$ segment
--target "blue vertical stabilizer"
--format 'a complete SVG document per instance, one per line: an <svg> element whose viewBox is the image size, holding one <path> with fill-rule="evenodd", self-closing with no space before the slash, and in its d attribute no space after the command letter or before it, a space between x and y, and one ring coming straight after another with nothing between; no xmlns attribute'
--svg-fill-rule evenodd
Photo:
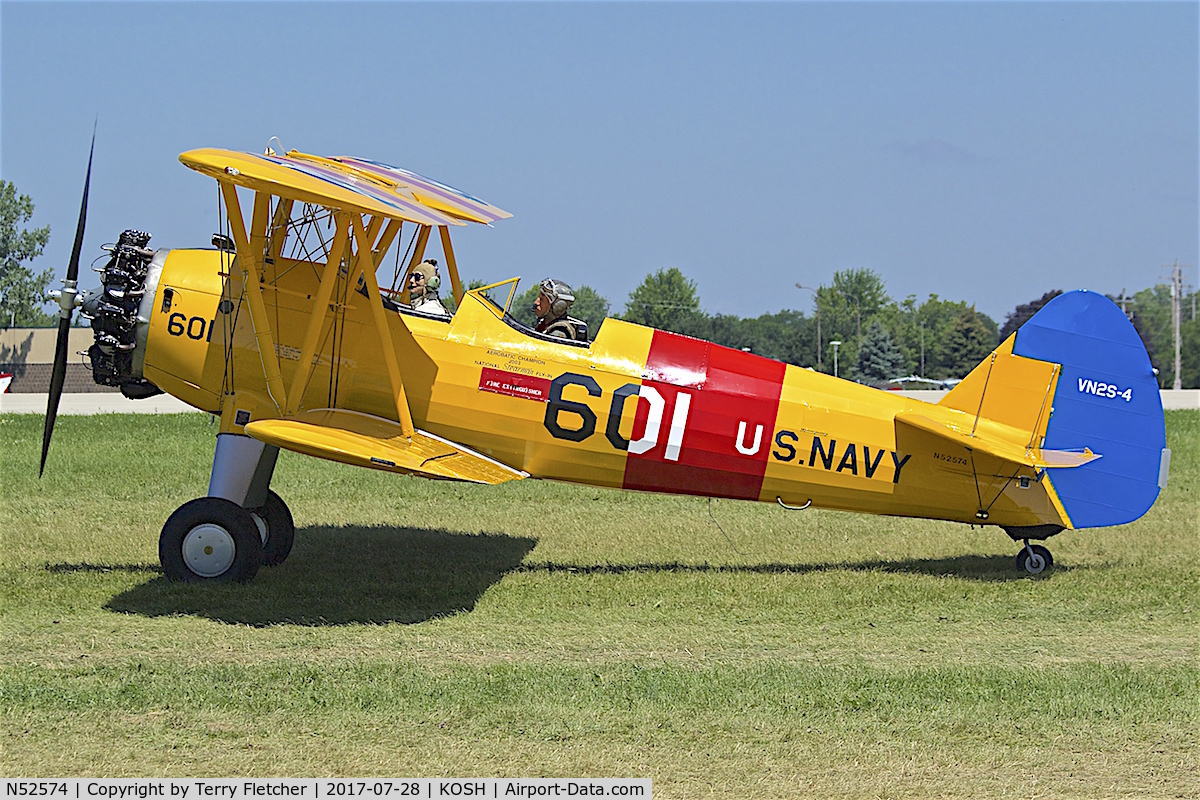
<svg viewBox="0 0 1200 800"><path fill-rule="evenodd" d="M1043 448L1056 451L1088 447L1103 457L1079 468L1051 470L1048 476L1074 527L1081 528L1123 524L1140 518L1151 506L1159 494L1160 466L1167 441L1160 391L1151 364L1139 335L1119 307L1102 295L1078 290L1055 297L1017 331L1013 352L1019 356L1062 364Z"/></svg>

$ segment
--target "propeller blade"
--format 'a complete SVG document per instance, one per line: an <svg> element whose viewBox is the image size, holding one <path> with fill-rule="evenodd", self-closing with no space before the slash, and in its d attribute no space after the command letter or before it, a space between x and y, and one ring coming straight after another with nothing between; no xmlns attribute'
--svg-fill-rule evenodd
<svg viewBox="0 0 1200 800"><path fill-rule="evenodd" d="M45 418L39 475L41 477L44 470L65 378L66 363L68 352L68 344L71 321L70 317L59 317L56 350Z"/></svg>
<svg viewBox="0 0 1200 800"><path fill-rule="evenodd" d="M89 154L89 158L76 234L71 257L67 270L66 281L77 281L79 261L83 242L90 182L90 175L94 152L95 124Z"/></svg>
<svg viewBox="0 0 1200 800"><path fill-rule="evenodd" d="M95 130L94 126L80 212L74 244L64 283L64 288L60 296L60 314L58 323L57 342L44 425L42 449L39 470L39 479L43 474L64 383L69 342L69 336L76 294L79 262L84 236L90 179L94 150Z"/></svg>

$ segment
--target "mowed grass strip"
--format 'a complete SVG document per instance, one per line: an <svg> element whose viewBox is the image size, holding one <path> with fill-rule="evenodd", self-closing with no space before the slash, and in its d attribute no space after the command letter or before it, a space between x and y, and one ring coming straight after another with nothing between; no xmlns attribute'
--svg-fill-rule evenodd
<svg viewBox="0 0 1200 800"><path fill-rule="evenodd" d="M1067 533L1050 541L1057 569L1037 580L1013 571L1014 545L995 529L824 512L789 513L766 505L653 496L529 481L488 488L404 479L283 454L274 484L295 512L299 534L292 559L244 586L193 587L167 583L157 568L157 533L167 514L206 488L215 431L205 416L62 418L43 482L35 480L41 419L0 416L0 436L13 445L3 466L0 715L4 730L0 766L6 775L615 775L652 777L657 796L1196 796L1199 690L1195 609L1200 544L1195 487L1200 484L1200 413L1172 412L1167 420L1174 454L1170 487L1145 519L1126 527Z"/></svg>
<svg viewBox="0 0 1200 800"><path fill-rule="evenodd" d="M480 667L462 664L435 669L403 661L396 663L331 663L320 665L199 666L183 670L141 664L34 675L6 681L6 701L39 713L24 719L26 739L12 742L10 756L26 753L40 720L86 729L53 756L70 773L100 768L112 774L138 774L147 767L170 774L205 774L194 760L196 751L219 754L225 768L252 774L373 774L387 764L387 774L520 775L571 774L653 774L664 794L693 792L712 782L714 765L738 772L721 783L780 792L807 786L825 793L845 791L843 766L865 781L872 753L883 759L908 755L910 774L883 774L857 788L888 793L935 788L947 763L1026 763L1046 772L976 775L969 789L1027 790L1039 780L1069 795L1085 793L1094 768L1077 775L1083 754L1127 773L1126 791L1172 793L1169 776L1189 761L1180 734L1194 712L1195 678L1183 667L1147 669L1076 667L1056 671L1010 668L880 670L867 667L758 665L690 668L678 665L537 666L513 664ZM151 742L155 752L132 752ZM862 763L840 762L849 754Z"/></svg>

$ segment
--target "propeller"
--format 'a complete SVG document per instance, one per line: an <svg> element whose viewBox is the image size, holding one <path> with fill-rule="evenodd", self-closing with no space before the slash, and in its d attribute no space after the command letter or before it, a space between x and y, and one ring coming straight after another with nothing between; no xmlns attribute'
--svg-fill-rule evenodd
<svg viewBox="0 0 1200 800"><path fill-rule="evenodd" d="M61 292L57 293L60 306L56 348L44 426L39 478L44 470L65 378L69 336L73 313L76 305L79 260L83 242L95 136L94 126L88 164L74 245Z"/></svg>

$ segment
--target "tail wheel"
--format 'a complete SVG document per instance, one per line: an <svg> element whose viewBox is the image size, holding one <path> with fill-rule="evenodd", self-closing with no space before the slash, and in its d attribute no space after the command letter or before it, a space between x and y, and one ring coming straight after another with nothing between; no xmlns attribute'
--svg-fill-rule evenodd
<svg viewBox="0 0 1200 800"><path fill-rule="evenodd" d="M295 529L292 515L284 501L272 490L268 490L266 502L262 507L251 512L256 522L261 521L265 526L265 536L263 540L263 553L262 564L266 566L278 566L286 560L293 547Z"/></svg>
<svg viewBox="0 0 1200 800"><path fill-rule="evenodd" d="M1051 553L1046 547L1036 544L1031 545L1026 542L1026 547L1016 555L1016 564L1018 569L1032 575L1037 575L1042 573L1053 566L1053 559Z"/></svg>
<svg viewBox="0 0 1200 800"><path fill-rule="evenodd" d="M263 560L263 543L251 513L236 504L221 498L207 497L190 501L176 510L164 525L159 542L160 561L168 578L173 581L196 582L217 582L246 581L253 578Z"/></svg>

